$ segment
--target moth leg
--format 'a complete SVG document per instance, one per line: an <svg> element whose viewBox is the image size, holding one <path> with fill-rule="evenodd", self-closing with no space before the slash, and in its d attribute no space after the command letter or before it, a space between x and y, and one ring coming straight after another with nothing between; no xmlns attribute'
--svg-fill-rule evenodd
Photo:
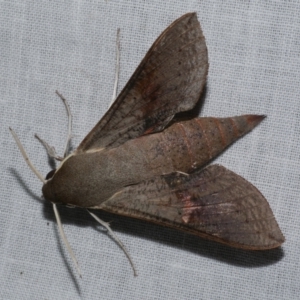
<svg viewBox="0 0 300 300"><path fill-rule="evenodd" d="M117 31L116 48L116 67L115 80L113 92L112 99L109 105L109 107L111 106L116 98L117 91L119 78L120 66L120 28L118 28Z"/></svg>
<svg viewBox="0 0 300 300"><path fill-rule="evenodd" d="M60 97L63 102L65 106L67 111L68 121L68 134L65 146L64 155L64 157L66 157L68 153L70 144L70 141L72 137L72 116L69 105L68 104L66 99L57 91L56 90L56 94Z"/></svg>
<svg viewBox="0 0 300 300"><path fill-rule="evenodd" d="M96 215L88 210L87 210L92 217L99 223L104 227L105 227L110 235L121 248L127 257L132 267L134 274L134 276L137 276L137 273L135 267L131 258L128 252L123 244L120 240L115 234L110 227L109 223L106 222L97 217Z"/></svg>
<svg viewBox="0 0 300 300"><path fill-rule="evenodd" d="M42 144L46 149L47 153L49 156L50 157L55 159L59 161L62 161L63 159L63 157L58 156L54 147L49 145L47 142L42 139L36 134L35 135L35 136Z"/></svg>
<svg viewBox="0 0 300 300"><path fill-rule="evenodd" d="M55 159L59 161L62 161L67 155L69 148L70 141L72 137L72 115L68 104L66 99L57 91L56 92L56 93L62 100L66 108L68 117L68 134L67 138L63 157L57 155L56 151L54 147L49 145L47 142L42 139L36 134L35 135L35 136L43 145L46 149L49 156L50 157Z"/></svg>

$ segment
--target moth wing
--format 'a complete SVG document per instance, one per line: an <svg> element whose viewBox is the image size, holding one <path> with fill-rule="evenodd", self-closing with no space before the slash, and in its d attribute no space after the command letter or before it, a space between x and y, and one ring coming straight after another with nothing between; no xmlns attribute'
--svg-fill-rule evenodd
<svg viewBox="0 0 300 300"><path fill-rule="evenodd" d="M208 58L205 40L195 13L189 13L174 21L159 37L154 43L122 91L106 114L85 138L78 147L77 151L84 151L97 148L107 148L116 147L129 140L145 134L160 131L166 126L176 113L192 109L198 101L205 82L208 69Z"/></svg>
<svg viewBox="0 0 300 300"><path fill-rule="evenodd" d="M278 247L284 242L284 238L267 201L261 193L250 183L243 178L229 170L219 165L212 165L201 171L187 175L180 173L174 173L154 178L125 188L116 194L98 208L117 214L138 218L174 228L235 247L251 250L263 250Z"/></svg>

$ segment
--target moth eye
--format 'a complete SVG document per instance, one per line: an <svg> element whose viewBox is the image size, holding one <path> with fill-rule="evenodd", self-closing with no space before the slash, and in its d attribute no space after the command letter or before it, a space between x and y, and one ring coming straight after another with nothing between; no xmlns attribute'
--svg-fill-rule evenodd
<svg viewBox="0 0 300 300"><path fill-rule="evenodd" d="M53 176L56 170L57 169L54 169L52 170L47 174L46 179L47 180L51 179Z"/></svg>

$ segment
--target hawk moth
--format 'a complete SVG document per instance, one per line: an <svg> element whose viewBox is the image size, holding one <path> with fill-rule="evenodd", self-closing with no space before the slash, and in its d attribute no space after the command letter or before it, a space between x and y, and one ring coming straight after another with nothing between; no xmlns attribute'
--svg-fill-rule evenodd
<svg viewBox="0 0 300 300"><path fill-rule="evenodd" d="M192 110L199 100L205 83L208 70L208 55L204 37L195 13L188 13L173 22L156 40L120 94L107 112L80 144L77 149L63 159L59 167L48 174L42 189L45 198L53 203L92 209L100 209L121 215L140 219L175 228L208 239L235 247L250 250L264 250L278 247L284 242L284 238L266 199L253 185L238 175L219 165L204 166L236 140L250 131L264 119L263 115L245 115L227 118L192 118L182 121L173 118L176 114Z"/></svg>

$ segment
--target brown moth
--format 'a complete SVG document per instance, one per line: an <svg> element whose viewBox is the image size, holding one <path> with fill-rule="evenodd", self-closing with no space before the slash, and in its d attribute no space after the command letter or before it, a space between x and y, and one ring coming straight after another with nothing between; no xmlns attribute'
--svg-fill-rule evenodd
<svg viewBox="0 0 300 300"><path fill-rule="evenodd" d="M53 203L92 209L100 209L121 215L140 219L171 227L234 247L251 250L264 250L278 247L284 242L284 238L266 199L253 185L238 175L219 165L204 166L232 143L251 130L264 119L262 115L246 115L228 118L194 118L184 121L176 121L170 122L177 113L191 110L199 100L208 73L208 58L205 40L195 13L188 13L175 21L158 37L116 100L105 115L84 139L75 151L63 159L59 167L48 174L42 189L45 198Z"/></svg>

